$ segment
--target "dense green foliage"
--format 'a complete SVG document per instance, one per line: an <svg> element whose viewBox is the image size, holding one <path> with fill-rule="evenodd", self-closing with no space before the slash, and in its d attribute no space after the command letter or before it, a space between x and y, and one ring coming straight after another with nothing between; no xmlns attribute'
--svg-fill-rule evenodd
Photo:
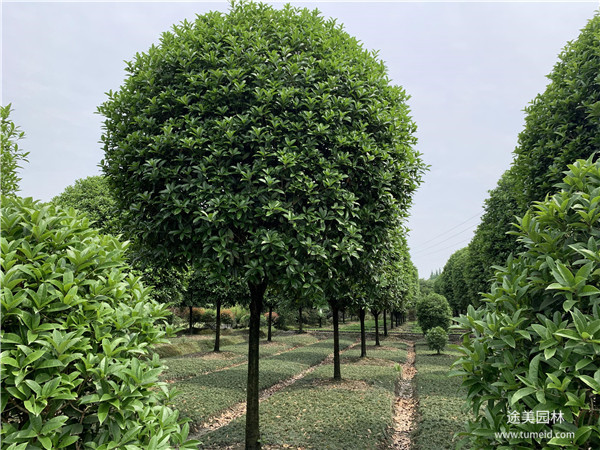
<svg viewBox="0 0 600 450"><path fill-rule="evenodd" d="M228 14L213 12L173 27L173 32L163 34L160 45L140 54L126 67L129 75L119 91L109 93L109 100L98 109L105 118L103 169L115 190L128 230L138 235L143 243L168 258L182 257L208 267L214 275L240 275L257 286L268 279L298 288L313 283L321 265L359 257L363 233L379 235L394 224L389 221L406 210L420 174L422 164L413 150L415 125L409 118L405 91L388 83L385 66L331 20L325 20L315 12L285 6L281 11L261 4L236 3ZM360 225L368 218L373 226L369 231Z"/></svg>
<svg viewBox="0 0 600 450"><path fill-rule="evenodd" d="M501 178L485 204L486 211L470 245L467 265L470 276L465 292L471 302L478 302L479 292L488 292L493 273L492 265L502 265L510 253L517 254L521 249L514 236L508 235L516 216L522 217L533 201L542 201L560 179L568 164L579 158L586 159L600 148L600 82L598 78L600 71L600 15L596 14L582 31L579 38L567 44L552 72L548 76L550 81L545 91L537 96L526 109L525 127L520 134L512 166Z"/></svg>
<svg viewBox="0 0 600 450"><path fill-rule="evenodd" d="M546 443L542 438L514 439L509 442L512 448L540 448L551 445L573 448L596 448L600 446L600 432L597 404L600 391L600 373L598 357L600 350L600 209L600 160L593 163L591 158L571 165L558 193L542 202L536 202L518 223L518 237L525 250L515 258L509 257L505 267L496 272L496 279L483 307L477 310L470 306L467 316L461 316L459 323L471 333L464 336L457 373L464 376L463 384L468 390L468 401L476 417L468 426L473 446L479 448L506 444L495 439L494 432L511 431L573 431L575 439L554 438ZM531 411L554 411L563 413L564 423L509 423L508 416L513 410L519 415Z"/></svg>
<svg viewBox="0 0 600 450"><path fill-rule="evenodd" d="M448 303L445 297L436 293L430 293L420 298L416 307L416 312L418 324L421 328L423 333L427 333L428 330L437 326L441 327L445 330L449 330L452 312Z"/></svg>
<svg viewBox="0 0 600 450"><path fill-rule="evenodd" d="M436 350L439 355L448 343L448 335L445 329L439 326L435 327L431 328L426 332L426 338L428 346L431 350Z"/></svg>
<svg viewBox="0 0 600 450"><path fill-rule="evenodd" d="M2 286L1 311L2 368L1 407L3 448L76 448L169 448L184 443L187 435L187 425L182 426L177 413L162 405L172 396L157 380L161 370L160 361L149 353L153 345L162 342L170 327L164 324L169 312L150 297L150 291L132 274L124 259L125 245L112 236L100 234L89 226L88 219L74 211L15 197L2 199L1 232L2 269L0 282ZM195 448L193 441L180 448Z"/></svg>
<svg viewBox="0 0 600 450"><path fill-rule="evenodd" d="M18 141L24 138L26 134L10 119L11 103L6 106L0 106L0 194L5 195L15 194L19 189L19 183L21 179L17 174L17 169L22 168L20 164L27 161L27 157L30 152L25 152L19 148Z"/></svg>
<svg viewBox="0 0 600 450"><path fill-rule="evenodd" d="M102 176L91 176L76 181L73 185L67 186L63 192L52 199L52 203L66 208L71 207L87 215L93 227L97 228L101 233L119 235L123 230L115 199L106 178ZM134 243L128 249L126 257L129 263L136 269L140 271L145 284L153 286L153 297L162 302L180 303L190 276L188 270L179 270L167 267L159 261L151 259L152 254Z"/></svg>
<svg viewBox="0 0 600 450"><path fill-rule="evenodd" d="M102 233L117 235L121 232L117 215L116 204L105 177L99 176L91 176L86 178L76 180L75 184L71 186L67 186L63 192L52 199L52 203L66 207L72 207L79 211L86 213L91 222L92 226L99 229Z"/></svg>
<svg viewBox="0 0 600 450"><path fill-rule="evenodd" d="M446 264L440 277L439 285L441 289L441 293L447 300L453 312L453 315L466 312L467 305L471 303L469 298L466 294L466 290L467 284L471 275L467 270L468 248L462 248L451 255Z"/></svg>

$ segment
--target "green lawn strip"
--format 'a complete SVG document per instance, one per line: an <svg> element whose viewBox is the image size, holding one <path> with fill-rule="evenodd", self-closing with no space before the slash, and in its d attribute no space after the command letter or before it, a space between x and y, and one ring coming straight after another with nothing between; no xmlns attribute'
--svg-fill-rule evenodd
<svg viewBox="0 0 600 450"><path fill-rule="evenodd" d="M239 366L217 372L209 373L195 377L191 379L175 383L174 387L182 394L175 399L175 405L184 417L190 418L194 424L198 425L204 422L209 418L234 405L245 400L246 396L245 390L247 381L247 363ZM333 340L329 339L291 350L280 355L262 359L260 365L259 389L263 390L270 387L279 382L291 377L326 358L333 350ZM340 348L347 348L354 340L341 337L340 342Z"/></svg>
<svg viewBox="0 0 600 450"><path fill-rule="evenodd" d="M292 385L276 393L261 404L261 434L263 444L278 445L286 444L295 447L322 449L375 449L384 447L389 443L391 427L393 423L393 411L395 383L399 373L388 363L396 361L403 362L407 353L399 348L393 357L386 348L372 351L374 357L354 361L353 358L343 358L342 371L343 382L337 383L332 381L333 367L330 363L319 367ZM203 447L243 443L245 418L241 417L222 428L202 437ZM343 355L355 351L351 349Z"/></svg>
<svg viewBox="0 0 600 450"><path fill-rule="evenodd" d="M221 369L225 367L244 362L247 358L248 346L247 342L243 341L232 344L225 344L221 346L222 351L216 354L209 351L204 355L193 357L180 357L163 359L166 368L160 376L161 380L180 380ZM309 335L286 336L276 337L271 342L261 341L260 346L260 352L261 358L268 357L276 353L284 352L296 346L309 345L319 341L316 337Z"/></svg>
<svg viewBox="0 0 600 450"><path fill-rule="evenodd" d="M422 340L416 343L416 363L417 373L415 379L419 402L418 425L413 437L414 448L418 450L441 449L454 449L457 441L453 439L454 433L463 429L467 416L462 410L467 392L461 386L461 377L447 377L451 365L459 355L457 352L446 349L441 356L432 352Z"/></svg>
<svg viewBox="0 0 600 450"><path fill-rule="evenodd" d="M168 343L159 345L154 348L154 351L162 358L178 357L189 354L203 352L208 352L214 348L214 336L204 335L197 335L195 336L183 336L171 339ZM231 344L243 342L243 337L239 336L232 336L224 339Z"/></svg>
<svg viewBox="0 0 600 450"><path fill-rule="evenodd" d="M374 345L367 345L367 361L373 361L373 364L377 364L376 360L387 361L388 365L402 364L406 359L406 352L407 344L391 336L380 341L382 345L378 347ZM360 356L360 345L359 345L345 352L342 356L342 360L349 360L356 361Z"/></svg>

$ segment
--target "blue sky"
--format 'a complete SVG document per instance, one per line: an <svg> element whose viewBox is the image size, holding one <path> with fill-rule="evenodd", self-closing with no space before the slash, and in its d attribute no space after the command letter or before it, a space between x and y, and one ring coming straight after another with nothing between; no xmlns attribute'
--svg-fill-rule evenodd
<svg viewBox="0 0 600 450"><path fill-rule="evenodd" d="M577 2L292 2L297 6L317 8L326 16L335 18L368 49L379 50L379 57L386 62L393 83L403 86L411 97L409 104L418 127L418 149L431 169L415 197L409 224L411 254L421 276L427 278L432 270L441 269L452 252L468 244L479 218L484 200L512 159L512 153L524 122L523 108L544 89L557 56L568 41L575 39L600 5L597 1ZM105 91L118 89L125 75L123 61L146 49L174 24L211 10L228 11L227 2L63 2L63 3L3 1L2 7L2 104L12 103L12 118L28 135L20 145L31 154L22 174L21 194L48 201L77 179L99 174L101 117L95 114L96 107L106 99Z"/></svg>

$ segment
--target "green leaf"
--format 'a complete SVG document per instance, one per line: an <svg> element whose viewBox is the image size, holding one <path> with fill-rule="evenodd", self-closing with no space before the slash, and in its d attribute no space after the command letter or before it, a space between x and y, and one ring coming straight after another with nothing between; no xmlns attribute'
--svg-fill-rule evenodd
<svg viewBox="0 0 600 450"><path fill-rule="evenodd" d="M525 397L531 394L536 391L536 389L531 387L526 387L520 389L513 394L510 401L510 405L512 406L518 401L524 397Z"/></svg>
<svg viewBox="0 0 600 450"><path fill-rule="evenodd" d="M101 425L106 419L110 408L110 407L111 406L107 403L101 403L98 409L98 418Z"/></svg>

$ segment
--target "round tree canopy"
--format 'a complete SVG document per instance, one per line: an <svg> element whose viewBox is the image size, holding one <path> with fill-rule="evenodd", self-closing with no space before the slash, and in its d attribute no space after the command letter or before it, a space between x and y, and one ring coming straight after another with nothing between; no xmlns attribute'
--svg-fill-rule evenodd
<svg viewBox="0 0 600 450"><path fill-rule="evenodd" d="M315 275L357 258L366 241L377 242L404 215L424 167L412 147L416 142L403 88L391 86L384 64L332 20L326 20L317 12L285 6L282 10L256 3L234 3L228 14L212 12L176 26L145 53L138 53L126 68L129 74L120 90L108 93L109 99L98 109L105 117L103 139L105 154L102 166L126 215L126 226L152 250L176 263L178 259L202 265L221 277L240 275L251 283L287 281L286 285L297 288L311 285Z"/></svg>

